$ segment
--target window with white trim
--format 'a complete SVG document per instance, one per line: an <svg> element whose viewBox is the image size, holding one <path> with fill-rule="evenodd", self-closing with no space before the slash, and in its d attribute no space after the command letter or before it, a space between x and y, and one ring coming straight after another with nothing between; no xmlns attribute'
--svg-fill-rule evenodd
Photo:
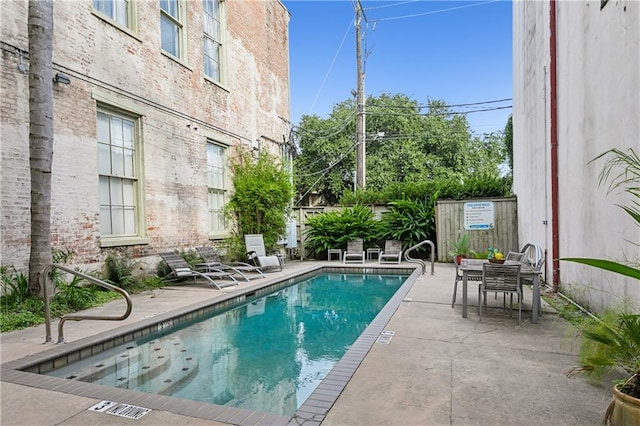
<svg viewBox="0 0 640 426"><path fill-rule="evenodd" d="M184 59L183 55L185 39L184 30L186 17L185 6L183 0L160 0L161 17L161 47L163 51L179 59Z"/></svg>
<svg viewBox="0 0 640 426"><path fill-rule="evenodd" d="M223 14L223 0L203 0L203 28L204 38L203 53L204 71L205 75L216 81L223 82L223 69L222 65L223 57L223 45L222 40L223 22L222 18Z"/></svg>
<svg viewBox="0 0 640 426"><path fill-rule="evenodd" d="M100 232L103 245L114 245L127 244L127 240L136 239L142 237L144 220L142 216L140 207L141 193L139 168L140 160L138 133L137 129L139 117L125 115L105 110L98 110L97 117L98 167L99 181L100 225ZM110 238L118 239L117 244L103 244Z"/></svg>
<svg viewBox="0 0 640 426"><path fill-rule="evenodd" d="M132 29L133 25L133 7L131 0L93 0L93 5L94 9L107 17L116 23L126 28Z"/></svg>
<svg viewBox="0 0 640 426"><path fill-rule="evenodd" d="M209 233L213 235L219 235L225 232L224 207L226 203L226 193L225 178L226 172L225 168L226 158L226 148L211 141L207 141L207 177L208 201Z"/></svg>

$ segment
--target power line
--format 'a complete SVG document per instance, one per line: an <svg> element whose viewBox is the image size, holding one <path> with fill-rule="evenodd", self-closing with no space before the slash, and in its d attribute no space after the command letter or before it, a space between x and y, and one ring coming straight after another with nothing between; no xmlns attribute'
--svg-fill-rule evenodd
<svg viewBox="0 0 640 426"><path fill-rule="evenodd" d="M432 11L400 16L384 18L377 19L378 22L394 20L410 18L429 15L434 14L446 12L472 7L480 6L497 2L503 0L492 0L484 2L468 5L459 6L450 8Z"/></svg>
<svg viewBox="0 0 640 426"><path fill-rule="evenodd" d="M320 94L322 91L329 75L331 72L339 54L341 51L355 18L354 17L349 24L341 42L335 54L319 88L309 109L309 115L314 107Z"/></svg>
<svg viewBox="0 0 640 426"><path fill-rule="evenodd" d="M370 115L400 116L413 116L418 115L418 116L441 115L465 115L473 113L482 112L492 111L505 109L512 108L512 104L507 106L495 107L489 108L479 109L468 111L450 111L419 113L400 113L378 112L374 109L377 107L371 107L372 109L368 110L367 114Z"/></svg>

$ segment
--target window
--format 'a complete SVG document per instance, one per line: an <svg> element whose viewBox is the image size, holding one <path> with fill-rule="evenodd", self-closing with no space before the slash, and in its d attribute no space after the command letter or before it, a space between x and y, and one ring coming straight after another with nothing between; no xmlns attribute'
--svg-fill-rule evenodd
<svg viewBox="0 0 640 426"><path fill-rule="evenodd" d="M123 27L131 29L133 20L133 9L130 0L93 0L93 6L95 10L101 13Z"/></svg>
<svg viewBox="0 0 640 426"><path fill-rule="evenodd" d="M222 33L222 12L223 2L220 0L203 0L203 22L204 42L203 51L204 71L205 75L216 81L221 82L223 78L222 73L222 60L223 56Z"/></svg>
<svg viewBox="0 0 640 426"><path fill-rule="evenodd" d="M129 244L138 243L144 228L141 224L140 194L138 164L140 160L137 139L137 118L130 117L105 111L98 111L97 118L98 165L99 182L100 232L103 246ZM137 240L126 242L128 238Z"/></svg>
<svg viewBox="0 0 640 426"><path fill-rule="evenodd" d="M161 16L161 46L162 50L179 59L183 59L182 55L184 39L184 20L183 3L181 0L160 0Z"/></svg>
<svg viewBox="0 0 640 426"><path fill-rule="evenodd" d="M215 235L222 234L225 230L225 223L223 210L226 203L225 174L225 148L212 142L207 142L207 176L208 198L209 228L210 234Z"/></svg>

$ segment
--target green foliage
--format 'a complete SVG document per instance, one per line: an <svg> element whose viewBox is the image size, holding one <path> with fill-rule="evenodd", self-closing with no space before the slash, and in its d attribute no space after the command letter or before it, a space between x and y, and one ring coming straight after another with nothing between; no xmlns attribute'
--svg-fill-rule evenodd
<svg viewBox="0 0 640 426"><path fill-rule="evenodd" d="M58 311L67 312L71 312L86 309L94 305L94 295L98 290L92 286L84 285L83 280L76 276L74 276L69 283L57 279L56 286L56 292L53 298L51 307L53 313L55 307Z"/></svg>
<svg viewBox="0 0 640 426"><path fill-rule="evenodd" d="M630 378L617 387L623 392L640 399L640 315L630 313L626 309L607 311L600 321L596 321L581 329L583 337L580 358L580 366L573 370L597 378L602 378L602 373L620 366L631 374ZM620 206L640 227L640 159L632 148L625 152L612 148L591 161L609 157L600 175L600 185L609 181L609 192L620 187L634 198L629 206ZM585 264L599 269L611 271L640 281L640 269L634 267L603 259L573 258L563 258L562 260Z"/></svg>
<svg viewBox="0 0 640 426"><path fill-rule="evenodd" d="M579 365L568 372L568 376L579 375L584 375L594 382L601 382L605 375L620 368L629 373L627 380L618 381L618 387L620 391L636 398L640 398L640 315L630 313L625 309L620 310L610 309L603 314L601 318L589 321L581 326L582 338L579 359ZM607 409L607 419L611 409Z"/></svg>
<svg viewBox="0 0 640 426"><path fill-rule="evenodd" d="M513 119L512 115L510 115L504 130L504 142L506 155L508 164L511 171L513 170Z"/></svg>
<svg viewBox="0 0 640 426"><path fill-rule="evenodd" d="M376 97L368 96L367 101L366 142L367 182L368 194L347 202L354 187L355 153L355 101L351 99L336 104L327 120L314 116L303 116L300 125L293 129L302 152L294 162L294 179L299 201L312 191L321 194L326 205L349 204L384 204L388 201L399 199L402 189L396 189L396 195L384 194L390 186L400 188L435 180L463 180L474 175L486 175L498 178L500 174L500 167L505 161L506 152L502 135L497 133L484 136L480 138L472 136L465 116L454 114L444 101L429 101L427 110L416 101L402 94L383 94ZM435 193L434 189L426 192L427 196Z"/></svg>
<svg viewBox="0 0 640 426"><path fill-rule="evenodd" d="M401 241L405 249L425 240L435 241L435 200L437 197L437 192L433 199L425 202L406 199L393 201L388 204L390 210L382 215L381 224L381 228L382 232L381 239L397 240ZM418 255L424 256L427 252L428 247L422 246L418 252Z"/></svg>
<svg viewBox="0 0 640 426"><path fill-rule="evenodd" d="M337 211L331 211L317 214L309 218L306 225L305 236L306 248L315 256L326 255L326 249L333 248L346 249L347 241L362 238L366 247L374 246L381 236L379 222L375 220L372 211L366 207L357 205Z"/></svg>
<svg viewBox="0 0 640 426"><path fill-rule="evenodd" d="M106 258L103 267L103 276L105 281L111 284L127 290L131 290L136 287L138 281L134 274L134 270L140 263L131 258L128 254L119 252L110 252Z"/></svg>
<svg viewBox="0 0 640 426"><path fill-rule="evenodd" d="M11 305L3 305L0 315L0 332L6 332L18 329L21 329L44 323L44 303L42 299L36 298L30 298L19 303Z"/></svg>
<svg viewBox="0 0 640 426"><path fill-rule="evenodd" d="M195 249L190 249L186 250L181 250L180 252L180 256L193 268L197 263L201 263L202 261L198 253Z"/></svg>
<svg viewBox="0 0 640 426"><path fill-rule="evenodd" d="M73 250L66 248L54 248L52 251L52 257L53 263L64 264L71 260L75 254Z"/></svg>
<svg viewBox="0 0 640 426"><path fill-rule="evenodd" d="M28 283L28 276L12 267L8 267L0 266L0 282L1 288L0 305L4 311L5 307L15 305L21 303L30 297Z"/></svg>
<svg viewBox="0 0 640 426"><path fill-rule="evenodd" d="M509 196L512 182L512 178L486 174L475 174L464 179L460 177L450 177L406 183L391 183L382 190L369 189L346 193L339 202L343 205L353 205L357 204L370 205L384 205L396 200L406 199L426 201L435 197L442 199L454 199L458 200L470 198L499 197Z"/></svg>
<svg viewBox="0 0 640 426"><path fill-rule="evenodd" d="M234 192L225 208L226 218L234 223L233 229L236 241L233 247L243 247L243 238L245 234L263 234L266 249L274 247L277 241L286 231L286 215L293 195L290 177L279 160L265 152L261 152L258 158L254 160L248 152L241 152L238 159L231 167L233 178Z"/></svg>
<svg viewBox="0 0 640 426"><path fill-rule="evenodd" d="M449 254L454 257L458 256L469 257L475 256L475 252L470 249L470 239L469 234L465 232L461 235L459 239L451 243L452 248Z"/></svg>

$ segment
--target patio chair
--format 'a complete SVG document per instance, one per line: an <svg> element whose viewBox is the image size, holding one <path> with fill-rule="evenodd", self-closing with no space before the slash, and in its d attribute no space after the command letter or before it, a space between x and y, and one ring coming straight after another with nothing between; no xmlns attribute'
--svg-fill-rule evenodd
<svg viewBox="0 0 640 426"><path fill-rule="evenodd" d="M262 272L270 271L274 270L278 271L282 271L282 266L280 259L277 255L267 255L262 234L245 234L244 239L247 252L246 254L247 260L256 266L260 267Z"/></svg>
<svg viewBox="0 0 640 426"><path fill-rule="evenodd" d="M460 266L456 260L456 257L453 257L453 262L455 266L455 270L454 287L451 307L454 308L455 303L457 294L457 288L458 282L462 282L463 278L462 274L459 268ZM474 281L479 282L483 279L479 276L472 276L467 276L467 281ZM463 259L461 261L465 263L466 259Z"/></svg>
<svg viewBox="0 0 640 426"><path fill-rule="evenodd" d="M513 294L517 294L519 308L518 325L521 325L522 299L522 292L520 282L520 264L499 264L483 263L483 269L482 280L479 287L478 298L478 308L480 323L482 319L482 299L484 299L485 312L487 308L487 292L501 292L510 294L510 306L509 313L511 317L513 298ZM503 301L503 309L506 309L506 301Z"/></svg>
<svg viewBox="0 0 640 426"><path fill-rule="evenodd" d="M188 278L201 278L213 285L218 289L225 287L238 285L237 280L233 277L233 273L214 269L214 268L204 271L199 271L191 268L191 267L177 252L166 252L158 254L171 270L167 279L178 281ZM225 278L232 281L227 282L217 281Z"/></svg>
<svg viewBox="0 0 640 426"><path fill-rule="evenodd" d="M525 254L526 253L520 252L509 251L505 257L505 261L513 261L522 262L524 258Z"/></svg>
<svg viewBox="0 0 640 426"><path fill-rule="evenodd" d="M400 264L402 257L402 245L401 241L397 240L386 240L384 250L378 254L378 263L395 263Z"/></svg>
<svg viewBox="0 0 640 426"><path fill-rule="evenodd" d="M251 277L256 278L265 277L259 266L255 266L245 262L233 262L229 264L223 263L222 262L215 248L210 246L203 246L195 248L203 262L195 265L197 270L203 270L216 269L228 272L232 272L247 281L249 281Z"/></svg>
<svg viewBox="0 0 640 426"><path fill-rule="evenodd" d="M347 242L347 248L343 255L343 264L348 263L365 263L365 257L364 244L362 239L355 239Z"/></svg>
<svg viewBox="0 0 640 426"><path fill-rule="evenodd" d="M531 265L534 269L539 270L542 266L544 262L544 255L543 251L540 247L536 245L531 243L526 243L520 251L524 254L523 262Z"/></svg>

